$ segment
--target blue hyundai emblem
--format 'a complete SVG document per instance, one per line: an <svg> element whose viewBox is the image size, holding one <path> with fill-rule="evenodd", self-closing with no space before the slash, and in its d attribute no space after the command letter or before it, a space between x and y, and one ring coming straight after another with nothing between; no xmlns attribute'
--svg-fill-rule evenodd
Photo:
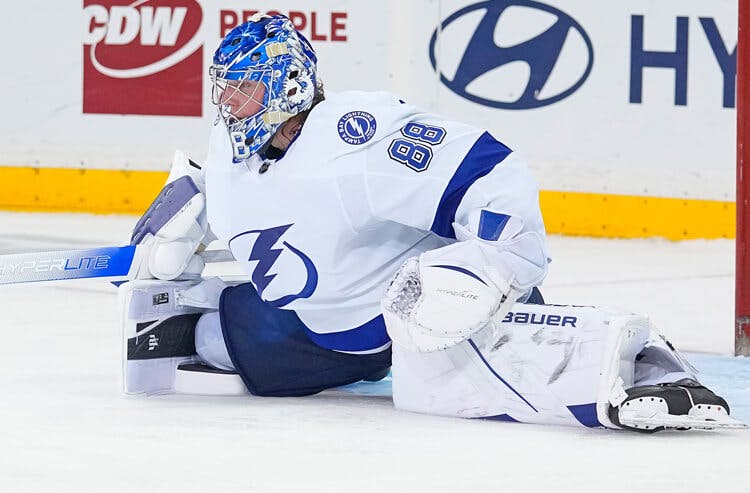
<svg viewBox="0 0 750 493"><path fill-rule="evenodd" d="M370 113L363 111L351 111L342 116L339 120L337 126L338 132L342 140L351 145L360 145L369 141L373 136L377 127L375 118Z"/></svg>
<svg viewBox="0 0 750 493"><path fill-rule="evenodd" d="M430 62L435 70L440 72L440 81L457 95L479 104L497 108L516 110L538 108L555 103L571 95L583 84L591 72L593 64L593 49L591 40L580 24L565 12L539 2L527 0L492 0L469 5L449 15L432 34L429 49ZM454 78L450 80L440 71L436 58L436 45L438 34L457 19L478 10L485 11L461 57ZM533 9L553 15L556 20L547 30L514 46L500 47L494 41L495 31L502 32L504 25L500 16L510 7ZM521 81L525 86L520 96L514 101L499 101L496 95L485 89L480 93L467 91L467 86L485 74L500 67L519 61L528 64L528 81ZM578 56L586 58L586 67L578 80L566 89L540 99L543 89L548 82L556 65L560 59L563 47L574 32L585 42L585 51L582 44L572 44L567 50L580 46Z"/></svg>

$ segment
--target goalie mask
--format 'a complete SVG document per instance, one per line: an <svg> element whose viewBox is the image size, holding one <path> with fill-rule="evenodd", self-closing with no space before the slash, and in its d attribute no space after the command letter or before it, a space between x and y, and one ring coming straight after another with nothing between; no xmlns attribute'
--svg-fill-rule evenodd
<svg viewBox="0 0 750 493"><path fill-rule="evenodd" d="M215 52L210 70L213 87L212 102L218 106L220 116L227 126L233 149L233 162L238 163L256 153L263 151L279 127L292 116L311 108L316 90L316 55L306 38L295 30L290 20L282 15L271 16L258 15L229 32Z"/></svg>

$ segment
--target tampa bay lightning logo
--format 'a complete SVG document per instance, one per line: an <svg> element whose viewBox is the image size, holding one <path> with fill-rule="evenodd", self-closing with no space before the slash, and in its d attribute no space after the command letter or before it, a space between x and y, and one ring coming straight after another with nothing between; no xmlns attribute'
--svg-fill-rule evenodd
<svg viewBox="0 0 750 493"><path fill-rule="evenodd" d="M522 0L492 0L466 6L446 18L432 36L429 49L430 60L434 69L439 72L441 82L458 95L476 103L497 108L516 110L537 108L555 103L571 95L585 82L593 67L593 47L590 39L579 23L563 11L536 1ZM468 15L473 15L475 11L485 11L460 59L452 62L443 53L451 54L450 46L465 45L465 35L459 34L457 38L451 37L448 25ZM455 74L450 78L446 72L451 65L455 66ZM544 31L531 32L537 24ZM455 33L461 28L452 28ZM442 56L436 60L436 53Z"/></svg>
<svg viewBox="0 0 750 493"><path fill-rule="evenodd" d="M284 307L296 299L309 298L316 289L318 281L318 273L311 259L301 251L285 241L281 241L284 248L274 248L281 237L293 224L262 230L253 230L242 233L232 238L229 243L231 249L232 243L239 239L257 235L247 261L258 261L252 274L251 279L257 290L259 296L267 303L275 307ZM272 281L276 278L277 274L268 274L285 248L302 262L306 275L304 285L299 292L283 296L273 300L267 300L263 297L263 293Z"/></svg>
<svg viewBox="0 0 750 493"><path fill-rule="evenodd" d="M353 145L360 145L365 143L372 139L377 127L375 118L370 113L363 111L352 111L344 115L339 119L337 127L340 138L347 143Z"/></svg>

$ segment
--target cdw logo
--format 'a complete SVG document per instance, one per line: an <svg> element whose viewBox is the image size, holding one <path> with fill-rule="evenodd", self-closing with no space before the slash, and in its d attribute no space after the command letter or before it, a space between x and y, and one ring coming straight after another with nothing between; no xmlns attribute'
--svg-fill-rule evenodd
<svg viewBox="0 0 750 493"><path fill-rule="evenodd" d="M84 62L83 93L83 113L90 113L202 116L202 42L199 32L202 20L201 6L194 0L84 0L83 19L83 58Z"/></svg>
<svg viewBox="0 0 750 493"><path fill-rule="evenodd" d="M140 45L151 46L158 44L165 46L174 46L186 16L188 7L177 7L173 9L166 6L143 6L139 9L132 7L114 6L109 11L101 5L91 5L84 9L84 16L89 25L89 30L85 33L84 44L95 44L103 40L108 45L120 45L130 43L140 34Z"/></svg>

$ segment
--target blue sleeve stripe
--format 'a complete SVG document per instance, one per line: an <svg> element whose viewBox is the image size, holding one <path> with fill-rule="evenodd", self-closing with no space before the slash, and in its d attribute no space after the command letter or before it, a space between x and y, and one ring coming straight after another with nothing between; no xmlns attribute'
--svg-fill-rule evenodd
<svg viewBox="0 0 750 493"><path fill-rule="evenodd" d="M448 238L455 238L455 232L451 224L455 221L455 214L462 200L470 186L478 179L488 174L494 167L505 159L512 151L502 143L494 139L489 133L485 132L477 140L463 159L447 186L439 202L433 223L430 230L440 236Z"/></svg>
<svg viewBox="0 0 750 493"><path fill-rule="evenodd" d="M495 213L487 210L482 210L480 214L480 219L478 229L478 237L490 241L497 241L504 229L510 219L509 215Z"/></svg>
<svg viewBox="0 0 750 493"><path fill-rule="evenodd" d="M378 316L362 325L349 330L323 334L314 332L307 327L307 331L310 338L316 345L330 350L356 352L361 351L367 351L377 349L387 344L390 340L387 334L384 319L382 315Z"/></svg>

